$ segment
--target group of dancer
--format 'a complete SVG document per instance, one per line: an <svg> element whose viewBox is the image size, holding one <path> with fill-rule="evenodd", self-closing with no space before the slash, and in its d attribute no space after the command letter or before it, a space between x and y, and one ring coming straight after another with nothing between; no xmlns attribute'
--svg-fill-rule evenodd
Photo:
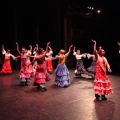
<svg viewBox="0 0 120 120"><path fill-rule="evenodd" d="M60 53L54 57L52 57L53 52L50 46L50 43L47 43L45 51L43 48L39 48L37 44L35 48L33 51L34 55L32 55L32 46L30 46L30 50L28 50L23 47L21 53L19 50L19 46L17 42L16 44L17 48L16 48L19 54L19 56L16 56L16 57L11 54L10 55L10 50L5 51L4 46L2 46L2 51L5 56L4 63L2 68L1 73L6 70L7 72L8 70L10 74L12 72L11 68L8 68L9 65L10 67L10 57L11 57L15 60L17 60L19 57L21 61L20 76L20 82L23 86L24 84L26 87L31 80L30 78L32 74L34 78L34 85L38 87L36 88L42 88L43 92L47 90L46 85L46 81L50 80L51 79L51 75L49 75L53 72L52 61L57 60L58 60L58 64L54 72L55 73L54 80L55 85L59 86L60 87L68 87L70 84L70 78L69 71L65 63L73 47L73 54L76 58L76 66L75 75L79 75L84 74L83 73L88 75L94 77L94 88L95 96L96 100L107 100L106 95L108 95L112 93L113 92L111 86L109 79L106 73L108 70L108 72L112 72L112 69L111 71L110 66L106 58L104 57L105 53L104 49L100 48L97 51L96 48L96 41L94 40L91 41L94 43L93 52L94 54L92 55L84 53L85 54L80 54L80 50L75 51L76 48L71 45L69 48L68 52L62 49L58 52ZM87 55L88 59L92 57L93 61L90 67L86 69L85 69L82 61L82 57L86 57ZM32 62L30 62L30 58L33 58ZM5 67L6 65L6 69ZM31 69L32 67L32 71Z"/></svg>

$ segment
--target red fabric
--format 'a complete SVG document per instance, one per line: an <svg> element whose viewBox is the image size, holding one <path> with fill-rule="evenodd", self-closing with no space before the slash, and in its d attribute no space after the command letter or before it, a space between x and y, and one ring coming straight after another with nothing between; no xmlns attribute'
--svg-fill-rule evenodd
<svg viewBox="0 0 120 120"><path fill-rule="evenodd" d="M36 68L36 71L34 77L34 82L38 84L45 83L46 83L46 77L45 68L45 64L44 63L42 64L38 64Z"/></svg>
<svg viewBox="0 0 120 120"><path fill-rule="evenodd" d="M53 72L52 60L46 60L46 67L48 72Z"/></svg>
<svg viewBox="0 0 120 120"><path fill-rule="evenodd" d="M103 94L107 95L112 93L113 92L111 86L108 76L106 74L103 70L101 66L100 66L98 61L95 63L97 64L96 67L96 73L94 83L94 88L95 94Z"/></svg>
<svg viewBox="0 0 120 120"><path fill-rule="evenodd" d="M2 74L11 74L12 72L10 60L9 58L5 58L4 61L2 68L2 70L0 72Z"/></svg>

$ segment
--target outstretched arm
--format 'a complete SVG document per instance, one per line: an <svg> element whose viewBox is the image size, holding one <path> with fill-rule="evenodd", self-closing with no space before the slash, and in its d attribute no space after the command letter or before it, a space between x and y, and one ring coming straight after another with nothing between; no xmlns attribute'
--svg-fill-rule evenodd
<svg viewBox="0 0 120 120"><path fill-rule="evenodd" d="M94 40L91 41L94 43L93 51L94 51L95 58L97 59L97 55L96 46L96 41Z"/></svg>

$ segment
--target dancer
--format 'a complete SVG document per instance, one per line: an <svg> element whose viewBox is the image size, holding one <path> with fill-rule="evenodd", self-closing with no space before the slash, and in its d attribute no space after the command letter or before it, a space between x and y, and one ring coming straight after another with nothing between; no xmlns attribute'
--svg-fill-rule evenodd
<svg viewBox="0 0 120 120"><path fill-rule="evenodd" d="M53 52L51 47L49 45L49 48L46 54L45 60L46 62L47 71L50 73L54 72L53 71L52 60L51 60Z"/></svg>
<svg viewBox="0 0 120 120"><path fill-rule="evenodd" d="M16 43L17 46L17 50L20 56L17 56L16 59L19 58L21 59L21 63L20 74L20 82L22 85L23 87L25 85L26 87L31 80L30 77L30 72L27 65L27 58L30 57L30 56L26 54L26 49L24 48L22 48L22 52L19 51L19 47L18 43Z"/></svg>
<svg viewBox="0 0 120 120"><path fill-rule="evenodd" d="M36 69L37 65L37 61L36 60L33 64L33 74L35 74ZM38 44L36 44L35 48L33 50L33 55L36 56L37 55L36 51L38 50ZM34 59L35 59L35 58L34 57Z"/></svg>
<svg viewBox="0 0 120 120"><path fill-rule="evenodd" d="M73 52L73 54L76 58L76 71L75 69L74 74L77 76L81 76L81 74L85 74L89 76L92 76L93 78L93 74L90 73L86 71L86 70L83 63L82 58L85 58L86 57L86 53L82 54L81 55L80 50L77 50L77 52L75 52L76 47L74 47Z"/></svg>
<svg viewBox="0 0 120 120"><path fill-rule="evenodd" d="M27 50L26 49L26 54L27 58L26 61L26 65L30 64L31 63L30 58L30 57L32 54L32 45L29 45L29 48L31 49ZM28 68L28 70L31 76L33 76L34 72L33 70L33 66L31 65L29 65Z"/></svg>
<svg viewBox="0 0 120 120"><path fill-rule="evenodd" d="M100 96L102 101L103 100L107 100L106 95L111 94L113 92L111 86L108 76L106 74L106 66L108 71L108 72L112 72L112 69L111 71L110 66L106 58L104 57L105 53L104 49L100 49L97 53L96 48L96 41L94 40L92 40L94 44L94 52L96 60L96 72L94 82L94 86L95 96L97 100L100 100Z"/></svg>
<svg viewBox="0 0 120 120"><path fill-rule="evenodd" d="M92 62L90 66L91 67L89 67L86 69L88 72L93 74L93 79L94 79L96 68L96 62L95 55L93 54L89 54L88 52L87 57L88 59L92 58Z"/></svg>
<svg viewBox="0 0 120 120"><path fill-rule="evenodd" d="M2 68L0 72L0 74L11 74L12 72L11 64L10 61L10 57L12 57L15 61L15 56L11 54L9 48L7 51L4 49L4 45L2 45L2 54L5 55L4 62Z"/></svg>
<svg viewBox="0 0 120 120"><path fill-rule="evenodd" d="M70 53L71 52L72 44L69 48L69 50L65 55L65 50L61 49L59 52L59 56L58 54L55 58L52 58L52 60L58 60L58 64L55 70L55 82L54 80L55 84L56 85L60 87L68 87L70 84L70 78L68 69L65 63L66 59Z"/></svg>
<svg viewBox="0 0 120 120"><path fill-rule="evenodd" d="M46 53L48 49L48 47L50 43L51 42L47 43L46 47L46 51L45 51L41 48L39 48L36 52L36 56L30 56L34 58L35 58L28 66L32 64L36 61L37 61L37 65L36 70L34 77L34 86L37 86L37 88L42 88L43 91L46 91L47 89L45 83L46 85L46 78L45 63L44 62Z"/></svg>

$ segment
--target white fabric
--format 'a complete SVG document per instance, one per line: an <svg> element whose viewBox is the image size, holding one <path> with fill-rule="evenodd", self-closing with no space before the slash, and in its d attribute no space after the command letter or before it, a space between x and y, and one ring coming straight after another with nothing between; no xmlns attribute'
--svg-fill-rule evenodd
<svg viewBox="0 0 120 120"><path fill-rule="evenodd" d="M15 58L15 56L10 53L6 53L5 49L3 52L2 50L2 54L5 55L5 58L9 58L9 60L11 56L14 60Z"/></svg>
<svg viewBox="0 0 120 120"><path fill-rule="evenodd" d="M83 54L77 55L75 51L73 54L76 58L76 60L83 59L81 58L86 56Z"/></svg>
<svg viewBox="0 0 120 120"><path fill-rule="evenodd" d="M87 54L88 59L93 58L91 59L95 61L96 59L95 60L95 55Z"/></svg>
<svg viewBox="0 0 120 120"><path fill-rule="evenodd" d="M45 57L45 60L53 58L52 57L53 51L51 51L47 53L46 54L47 57Z"/></svg>

